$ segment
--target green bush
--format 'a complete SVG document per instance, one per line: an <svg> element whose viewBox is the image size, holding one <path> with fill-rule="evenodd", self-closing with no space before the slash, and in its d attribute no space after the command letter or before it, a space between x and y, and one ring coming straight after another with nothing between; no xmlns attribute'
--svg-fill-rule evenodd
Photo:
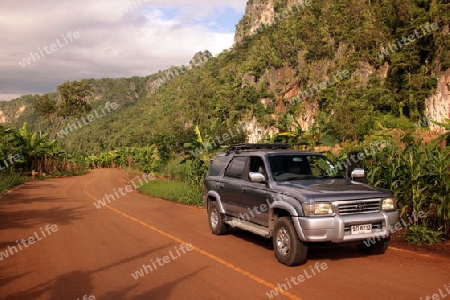
<svg viewBox="0 0 450 300"><path fill-rule="evenodd" d="M429 244L429 245L443 241L443 237L444 233L440 231L435 231L431 230L424 226L412 226L407 229L405 236L405 239L408 243L412 245L416 245Z"/></svg>
<svg viewBox="0 0 450 300"><path fill-rule="evenodd" d="M416 127L414 123L410 121L407 117L403 116L398 117L391 115L383 115L379 120L379 122L383 127L393 129L410 130L414 130Z"/></svg>
<svg viewBox="0 0 450 300"><path fill-rule="evenodd" d="M174 160L170 160L166 166L163 171L163 175L177 181L183 182L187 182L188 178L188 173L189 163L180 163L183 161L180 159L176 159Z"/></svg>

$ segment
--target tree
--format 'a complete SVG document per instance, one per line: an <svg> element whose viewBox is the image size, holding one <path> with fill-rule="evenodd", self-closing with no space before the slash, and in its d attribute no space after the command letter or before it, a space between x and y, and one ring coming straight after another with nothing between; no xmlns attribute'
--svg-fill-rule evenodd
<svg viewBox="0 0 450 300"><path fill-rule="evenodd" d="M52 126L53 138L56 138L57 133L63 122L69 118L74 117L80 117L90 111L91 107L88 102L89 99L92 94L92 87L87 81L74 81L72 82L66 82L58 86L59 97L55 98L48 94L42 96L35 101L34 108L38 114L44 117Z"/></svg>

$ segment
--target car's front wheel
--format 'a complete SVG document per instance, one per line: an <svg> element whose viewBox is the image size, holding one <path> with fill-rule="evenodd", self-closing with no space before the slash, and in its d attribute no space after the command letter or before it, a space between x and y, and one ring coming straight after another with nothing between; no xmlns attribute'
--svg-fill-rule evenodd
<svg viewBox="0 0 450 300"><path fill-rule="evenodd" d="M273 243L275 254L279 262L284 264L290 266L298 265L304 263L306 259L308 248L305 244L300 241L296 233L293 223L289 217L282 217L277 220L275 225L273 239Z"/></svg>
<svg viewBox="0 0 450 300"><path fill-rule="evenodd" d="M220 212L217 201L211 201L208 206L208 210L209 224L211 230L213 234L218 235L226 234L229 230L229 225L224 222L224 218L222 214Z"/></svg>

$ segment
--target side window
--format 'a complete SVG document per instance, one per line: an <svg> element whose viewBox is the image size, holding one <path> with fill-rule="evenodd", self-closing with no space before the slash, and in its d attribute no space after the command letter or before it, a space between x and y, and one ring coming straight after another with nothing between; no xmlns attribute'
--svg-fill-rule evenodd
<svg viewBox="0 0 450 300"><path fill-rule="evenodd" d="M220 156L216 158L212 161L212 162L209 169L208 176L219 176L221 172L226 166L228 163L230 159L230 157L226 156Z"/></svg>
<svg viewBox="0 0 450 300"><path fill-rule="evenodd" d="M262 158L258 156L252 156L251 158L250 156L249 171L250 172L258 172L263 174L267 178L266 168L264 162Z"/></svg>
<svg viewBox="0 0 450 300"><path fill-rule="evenodd" d="M243 174L245 170L246 165L247 157L235 157L231 162L225 172L224 176L226 177L238 179L242 179L243 178Z"/></svg>

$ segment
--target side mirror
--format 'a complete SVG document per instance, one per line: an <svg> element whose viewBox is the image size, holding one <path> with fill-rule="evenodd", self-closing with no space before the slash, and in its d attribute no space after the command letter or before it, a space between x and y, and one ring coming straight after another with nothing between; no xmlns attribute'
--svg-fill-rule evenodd
<svg viewBox="0 0 450 300"><path fill-rule="evenodd" d="M251 172L250 171L249 176L251 182L260 183L264 183L266 182L266 178L265 177L262 173L256 172Z"/></svg>
<svg viewBox="0 0 450 300"><path fill-rule="evenodd" d="M361 168L362 170L363 166L363 162L358 155L359 155L360 152L356 151L351 151L347 153L346 169L346 176L349 178L353 178L352 171Z"/></svg>
<svg viewBox="0 0 450 300"><path fill-rule="evenodd" d="M365 170L361 168L355 168L351 173L351 179L352 181L363 182L365 181Z"/></svg>

